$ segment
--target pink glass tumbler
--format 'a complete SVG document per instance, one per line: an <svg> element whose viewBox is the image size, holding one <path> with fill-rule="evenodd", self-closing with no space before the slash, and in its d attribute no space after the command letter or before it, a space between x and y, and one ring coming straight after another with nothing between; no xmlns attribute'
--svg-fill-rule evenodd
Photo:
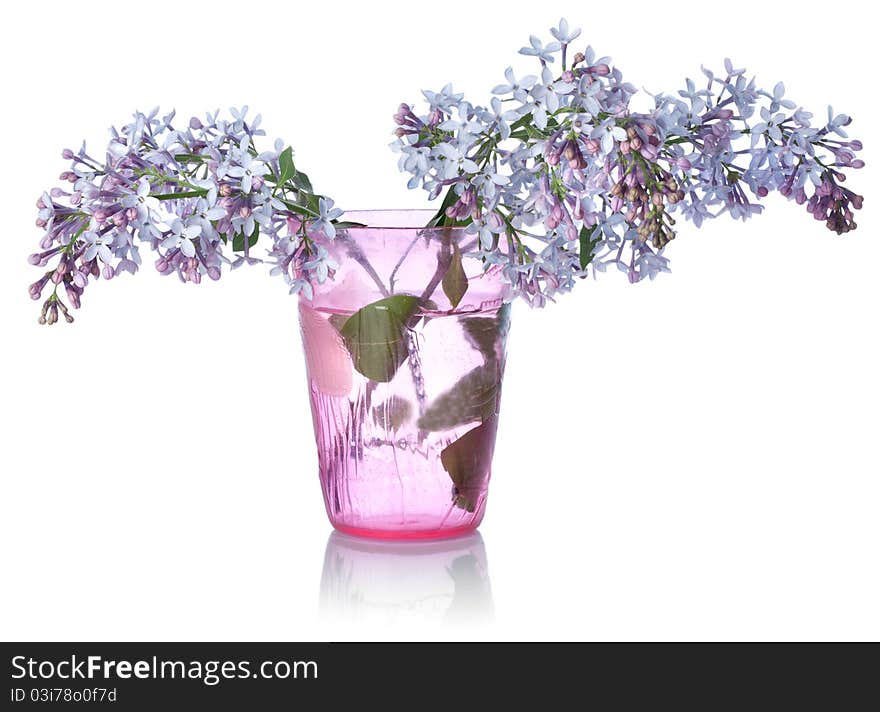
<svg viewBox="0 0 880 712"><path fill-rule="evenodd" d="M496 435L510 311L505 284L497 268L485 271L480 261L466 255L476 247L475 236L459 228L423 228L433 214L429 211L359 211L346 213L343 219L365 225L341 230L334 241L323 243L338 266L333 279L315 287L313 298L301 297L299 308L322 490L329 519L335 528L348 534L385 539L420 539L450 537L476 529L484 515Z"/></svg>

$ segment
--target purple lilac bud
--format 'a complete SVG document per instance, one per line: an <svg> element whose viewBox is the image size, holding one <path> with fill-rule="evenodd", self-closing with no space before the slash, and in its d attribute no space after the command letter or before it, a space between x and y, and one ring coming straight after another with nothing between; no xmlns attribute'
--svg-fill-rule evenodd
<svg viewBox="0 0 880 712"><path fill-rule="evenodd" d="M51 273L48 273L29 286L29 294L33 300L37 300L41 298L42 292L46 285L49 281Z"/></svg>

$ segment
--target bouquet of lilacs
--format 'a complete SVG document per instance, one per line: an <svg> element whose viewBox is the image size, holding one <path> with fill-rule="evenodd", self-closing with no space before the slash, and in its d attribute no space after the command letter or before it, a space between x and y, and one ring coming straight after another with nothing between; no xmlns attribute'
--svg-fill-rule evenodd
<svg viewBox="0 0 880 712"><path fill-rule="evenodd" d="M314 193L308 176L295 167L292 150L277 139L272 150L259 152L253 139L264 134L259 115L248 121L246 106L225 119L213 112L203 120L193 117L184 128L174 127L174 111L159 119L158 108L148 114L138 113L121 130L111 129L111 138L102 159L90 156L84 143L78 152L65 148L62 156L72 164L59 178L67 184L44 193L38 201L37 226L45 230L38 252L30 255L29 262L44 269L52 260L54 264L29 288L32 299L40 300L48 286L52 288L39 317L40 324L54 324L60 317L73 322L64 295L74 309L80 306L82 294L91 280L114 278L124 272L135 273L141 265L140 247L145 245L158 254L154 267L163 275L176 274L184 282L199 283L203 277L219 280L224 265L233 268L263 261L252 252L261 235L270 238L268 260L273 264L272 273L283 275L293 293L311 294L312 283L325 281L336 267L321 242L335 237L342 211L329 199Z"/></svg>
<svg viewBox="0 0 880 712"><path fill-rule="evenodd" d="M675 236L675 215L682 214L699 227L704 219L725 214L744 219L763 210L757 202L774 190L796 201L838 235L856 227L852 211L861 208L863 198L844 186L844 169L864 166L855 156L862 143L847 138L848 116L828 110L827 122L813 126L813 115L785 97L782 82L766 92L728 61L719 75L705 69L701 85L691 80L675 95L655 94L653 111L642 113L629 110L636 90L607 57L597 57L591 47L573 53L572 44L581 34L562 19L548 44L533 36L520 52L539 61L540 73L517 78L509 67L487 106L472 104L448 85L438 92L424 91L428 111L419 115L403 103L395 115L399 168L410 175L409 188L423 187L432 199L442 197L440 209L426 227L463 227L473 234L474 249L465 255L501 272L513 288L510 292L539 307L583 278L614 265L634 282L669 270L664 248ZM267 261L286 280L290 291L311 298L314 285L333 277L337 265L329 254L328 243L351 226L331 199L315 193L306 174L295 167L292 149L278 139L270 151L257 150L260 116L248 120L246 106L223 119L216 112L175 127L175 114L135 113L131 123L113 130L103 158L64 149L70 168L60 175L65 187L54 187L37 201L42 248L28 259L45 271L29 288L33 300L44 299L39 323L73 322L67 303L76 309L89 282L138 271L141 245L156 251L155 269L189 282L220 278L223 268ZM345 254L371 270L353 244ZM269 254L258 258L254 248L264 238Z"/></svg>
<svg viewBox="0 0 880 712"><path fill-rule="evenodd" d="M725 214L745 220L763 209L757 202L775 190L799 204L838 235L856 228L852 211L861 208L863 198L844 186L846 168L860 168L865 164L854 156L862 142L848 139L845 129L851 118L828 109L827 120L813 125L813 115L786 97L781 81L770 91L761 89L728 59L719 75L704 68L701 84L690 79L676 95L656 94L651 112L641 114L628 108L636 90L607 57L597 57L591 46L574 53L572 44L581 34L563 19L551 32L554 40L546 44L534 35L520 53L537 59L539 73L517 78L509 67L487 106L472 104L448 85L436 92L424 91L427 112L418 114L408 104L401 104L395 117L400 170L411 175L409 188L423 187L432 199L444 196L432 226L465 226L479 238L479 248L472 254L488 267L499 264L518 295L540 307L556 293L570 290L578 279L617 266L633 283L669 271L665 248L675 236L676 215L682 215L700 226L704 219Z"/></svg>

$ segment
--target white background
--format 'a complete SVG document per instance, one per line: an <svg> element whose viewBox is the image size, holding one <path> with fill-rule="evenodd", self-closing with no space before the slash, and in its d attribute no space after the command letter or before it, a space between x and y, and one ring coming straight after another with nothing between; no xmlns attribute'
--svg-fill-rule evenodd
<svg viewBox="0 0 880 712"><path fill-rule="evenodd" d="M0 639L877 639L880 635L878 432L878 241L875 124L876 31L870 24L825 3L658 4L652 3L166 3L26 3L6 18L2 28L4 259L0 261L3 323L0 530ZM858 232L838 239L795 204L771 196L765 215L745 224L722 219L698 232L688 223L668 251L675 273L633 288L613 273L540 312L515 308L499 442L483 538L491 585L468 625L450 627L417 604L422 599L448 600L442 557L401 557L382 551L358 561L360 599L347 612L317 605L329 525L323 513L294 302L260 266L197 288L157 276L151 269L90 288L75 325L40 328L26 288L38 273L25 262L38 240L34 202L64 168L61 148L104 144L108 125L124 123L134 108L176 107L182 116L246 103L263 113L265 129L295 145L298 165L344 208L426 207L422 192L408 192L387 146L396 104L450 81L481 103L507 66L532 67L516 50L564 14L639 87L670 91L727 56L757 72L764 87L784 78L790 96L820 116L828 103L856 117L850 133L865 139L868 168L853 174L850 184L867 197Z"/></svg>

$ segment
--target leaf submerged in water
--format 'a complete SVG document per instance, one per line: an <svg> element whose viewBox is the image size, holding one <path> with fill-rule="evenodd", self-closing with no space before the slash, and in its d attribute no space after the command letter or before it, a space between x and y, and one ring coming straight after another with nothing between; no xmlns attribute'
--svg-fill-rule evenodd
<svg viewBox="0 0 880 712"><path fill-rule="evenodd" d="M452 246L452 254L451 261L442 279L442 288L454 310L459 305L468 288L468 279L463 267L461 253L457 243L453 241Z"/></svg>
<svg viewBox="0 0 880 712"><path fill-rule="evenodd" d="M328 320L334 327L340 334L342 329L349 317L343 314L331 314Z"/></svg>
<svg viewBox="0 0 880 712"><path fill-rule="evenodd" d="M502 349L509 330L510 316L510 304L508 303L502 306L494 318L486 317L473 317L463 318L461 322L465 336L471 345L481 353L487 362L496 361L500 352L499 345Z"/></svg>
<svg viewBox="0 0 880 712"><path fill-rule="evenodd" d="M500 378L497 366L493 362L478 367L467 373L450 389L435 398L418 421L419 428L428 431L437 431L449 429L472 421L481 421L495 414L498 406L499 384Z"/></svg>
<svg viewBox="0 0 880 712"><path fill-rule="evenodd" d="M412 405L406 400L398 396L391 396L388 400L372 409L372 415L374 422L385 430L396 431L400 429L410 418L412 414Z"/></svg>
<svg viewBox="0 0 880 712"><path fill-rule="evenodd" d="M394 295L369 304L357 311L342 325L340 332L350 353L356 370L371 380L378 382L390 382L408 355L409 337L409 322L419 307L419 298L409 295Z"/></svg>
<svg viewBox="0 0 880 712"><path fill-rule="evenodd" d="M442 450L440 458L441 463L450 476L454 486L453 493L453 501L455 505L469 512L474 512L488 481L497 431L497 415L493 414L482 423L459 438Z"/></svg>
<svg viewBox="0 0 880 712"><path fill-rule="evenodd" d="M475 368L466 374L448 390L442 393L433 400L419 420L418 425L422 430L435 431L448 429L474 421L483 421L498 411L501 376L503 365L500 361L504 351L504 344L509 328L510 304L504 304L495 317L470 317L461 319L463 332L468 342L484 357L484 364Z"/></svg>

